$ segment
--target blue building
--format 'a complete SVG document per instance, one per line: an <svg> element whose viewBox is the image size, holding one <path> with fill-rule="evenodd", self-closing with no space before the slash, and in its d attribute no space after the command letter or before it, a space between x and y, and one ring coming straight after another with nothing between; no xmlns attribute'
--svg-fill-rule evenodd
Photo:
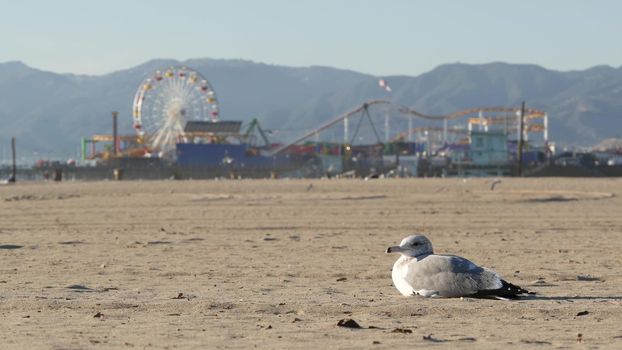
<svg viewBox="0 0 622 350"><path fill-rule="evenodd" d="M482 166L496 166L507 165L509 161L507 143L507 134L503 131L490 131L486 132L476 131L471 131L471 138L470 157L472 164Z"/></svg>

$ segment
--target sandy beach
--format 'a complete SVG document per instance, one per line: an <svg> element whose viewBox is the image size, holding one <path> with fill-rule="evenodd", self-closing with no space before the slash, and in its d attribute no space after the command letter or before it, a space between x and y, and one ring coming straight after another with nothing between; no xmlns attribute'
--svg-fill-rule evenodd
<svg viewBox="0 0 622 350"><path fill-rule="evenodd" d="M476 348L480 349L557 348L622 349L622 179L504 179L491 191L492 179L451 179L337 180L144 181L102 182L25 183L0 188L0 349L72 349L95 348L201 349L205 348L314 349ZM461 255L498 272L508 281L538 293L521 301L465 299L430 299L402 297L392 285L391 268L397 256L383 253L411 233L425 233L431 240L437 252ZM336 326L340 319L353 319L364 329L350 329Z"/></svg>

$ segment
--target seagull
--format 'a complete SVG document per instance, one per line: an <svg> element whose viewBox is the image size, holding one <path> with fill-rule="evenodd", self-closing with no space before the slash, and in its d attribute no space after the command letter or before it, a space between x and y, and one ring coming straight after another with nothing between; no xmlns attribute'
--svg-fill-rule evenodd
<svg viewBox="0 0 622 350"><path fill-rule="evenodd" d="M496 185L501 183L502 181L499 179L495 179L492 183L490 189L492 191L494 191Z"/></svg>
<svg viewBox="0 0 622 350"><path fill-rule="evenodd" d="M385 253L400 253L401 257L395 262L392 271L392 279L395 286L402 295L407 296L438 297L450 298L457 297L468 297L506 300L511 299L518 299L520 295L530 292L504 280L495 272L484 267L478 266L467 259L452 255L438 255L433 253L433 248L429 239L423 235L410 235L402 240L399 246L392 246L387 249Z"/></svg>

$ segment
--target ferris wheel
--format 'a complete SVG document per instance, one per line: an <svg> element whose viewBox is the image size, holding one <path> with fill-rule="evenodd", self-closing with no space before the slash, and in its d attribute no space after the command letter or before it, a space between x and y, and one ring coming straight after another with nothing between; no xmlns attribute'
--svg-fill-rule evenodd
<svg viewBox="0 0 622 350"><path fill-rule="evenodd" d="M157 70L149 77L143 80L136 93L133 105L133 125L139 137L152 152L156 152L161 156L168 154L173 150L176 142L188 142L183 129L188 121L218 121L219 114L217 97L214 90L208 81L200 73L185 67L173 67L163 71Z"/></svg>

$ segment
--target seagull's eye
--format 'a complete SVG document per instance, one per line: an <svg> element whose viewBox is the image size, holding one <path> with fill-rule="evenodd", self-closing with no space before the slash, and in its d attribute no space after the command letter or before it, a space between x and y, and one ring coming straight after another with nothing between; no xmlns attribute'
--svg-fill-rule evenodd
<svg viewBox="0 0 622 350"><path fill-rule="evenodd" d="M417 242L413 242L412 245L413 246L418 246L422 243Z"/></svg>

